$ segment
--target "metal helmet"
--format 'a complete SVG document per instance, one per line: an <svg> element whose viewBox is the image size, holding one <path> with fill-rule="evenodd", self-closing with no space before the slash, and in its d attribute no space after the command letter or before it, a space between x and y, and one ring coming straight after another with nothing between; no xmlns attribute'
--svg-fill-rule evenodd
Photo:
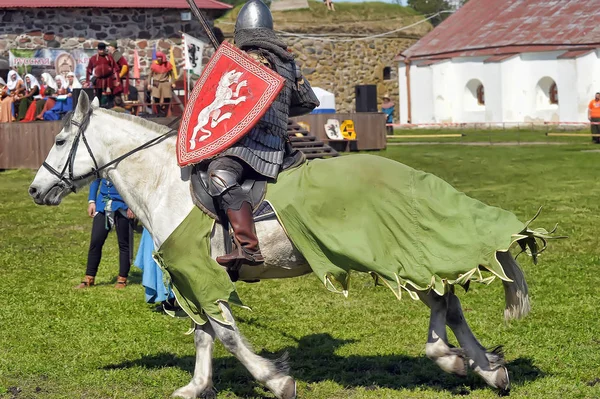
<svg viewBox="0 0 600 399"><path fill-rule="evenodd" d="M248 0L241 9L237 17L235 27L235 31L247 29L251 29L264 28L272 30L273 28L273 19L270 11L267 5L260 0Z"/></svg>

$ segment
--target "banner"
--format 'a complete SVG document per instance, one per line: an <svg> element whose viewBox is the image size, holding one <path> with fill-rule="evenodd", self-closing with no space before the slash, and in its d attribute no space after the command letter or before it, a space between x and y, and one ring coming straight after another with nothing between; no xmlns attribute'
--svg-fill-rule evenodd
<svg viewBox="0 0 600 399"><path fill-rule="evenodd" d="M11 49L9 52L9 65L16 70L22 76L29 72L38 78L46 72L53 76L60 74L66 77L69 72L74 72L78 79L85 78L87 65L90 57L98 52L94 49L74 49L70 50L54 49L38 49L34 50L26 49Z"/></svg>
<svg viewBox="0 0 600 399"><path fill-rule="evenodd" d="M205 43L201 40L191 36L183 33L184 45L185 65L185 69L198 76L200 76L202 72L203 68L202 61L203 52Z"/></svg>

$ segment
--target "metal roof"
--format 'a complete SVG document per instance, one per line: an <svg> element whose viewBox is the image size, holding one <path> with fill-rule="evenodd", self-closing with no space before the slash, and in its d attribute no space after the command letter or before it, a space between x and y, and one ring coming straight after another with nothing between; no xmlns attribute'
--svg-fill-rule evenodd
<svg viewBox="0 0 600 399"><path fill-rule="evenodd" d="M401 56L419 59L446 58L460 56L474 56L512 54L535 51L572 50L595 48L600 47L600 0L471 0L413 46L403 52Z"/></svg>
<svg viewBox="0 0 600 399"><path fill-rule="evenodd" d="M131 0L127 1L119 0L0 0L0 8L13 8L17 9L28 8L156 8L179 9L189 9L188 3L184 0ZM233 6L214 0L194 0L200 9L229 9Z"/></svg>

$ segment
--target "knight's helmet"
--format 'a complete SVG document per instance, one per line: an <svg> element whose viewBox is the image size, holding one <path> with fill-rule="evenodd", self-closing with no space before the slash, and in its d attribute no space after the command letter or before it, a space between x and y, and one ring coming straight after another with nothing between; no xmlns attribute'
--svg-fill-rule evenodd
<svg viewBox="0 0 600 399"><path fill-rule="evenodd" d="M262 28L266 29L273 30L273 19L270 10L267 5L260 0L248 0L241 9L237 17L235 27L236 32L241 30Z"/></svg>

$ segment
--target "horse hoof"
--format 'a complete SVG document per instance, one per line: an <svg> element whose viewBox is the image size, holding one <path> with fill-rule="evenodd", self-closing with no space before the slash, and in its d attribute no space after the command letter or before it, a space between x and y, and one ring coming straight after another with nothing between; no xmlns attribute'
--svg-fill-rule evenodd
<svg viewBox="0 0 600 399"><path fill-rule="evenodd" d="M189 384L175 391L172 395L173 398L192 399L202 398L205 399L216 399L216 391L214 388L202 389L193 384Z"/></svg>
<svg viewBox="0 0 600 399"><path fill-rule="evenodd" d="M282 392L281 399L295 399L297 394L296 389L296 383L294 379L290 377L288 377L288 379L285 383L283 387Z"/></svg>

